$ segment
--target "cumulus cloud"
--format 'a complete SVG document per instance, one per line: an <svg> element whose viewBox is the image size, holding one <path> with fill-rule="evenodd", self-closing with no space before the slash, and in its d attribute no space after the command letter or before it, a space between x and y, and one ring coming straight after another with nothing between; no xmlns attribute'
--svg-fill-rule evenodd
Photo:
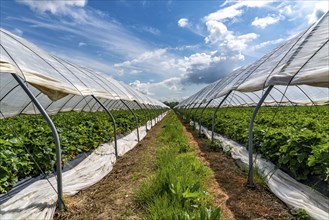
<svg viewBox="0 0 329 220"><path fill-rule="evenodd" d="M313 9L312 13L307 16L308 20L308 23L311 24L315 22L322 17L324 13L328 12L329 5L327 1L322 1L324 2L319 2L315 3L315 7Z"/></svg>
<svg viewBox="0 0 329 220"><path fill-rule="evenodd" d="M265 28L270 25L274 24L280 21L281 20L281 16L277 16L271 15L266 17L260 18L256 17L252 23L253 26L259 27L264 29Z"/></svg>
<svg viewBox="0 0 329 220"><path fill-rule="evenodd" d="M127 67L131 66L135 64L142 63L149 60L158 59L163 55L165 54L167 50L165 49L157 49L153 51L147 51L141 54L135 58L134 59L125 61L121 63L114 64L114 67L120 68L121 67Z"/></svg>
<svg viewBox="0 0 329 220"><path fill-rule="evenodd" d="M210 83L222 78L222 77L233 69L237 62L244 58L243 56L237 56L233 55L225 56L220 53L221 52L216 51L212 51L208 53L196 53L182 59L180 59L175 62L175 66L181 71L181 84L205 84Z"/></svg>
<svg viewBox="0 0 329 220"><path fill-rule="evenodd" d="M293 1L293 5L292 3L287 1L288 2L282 2L278 7L278 12L282 15L289 18L291 20L302 19L306 19L309 25L315 22L325 13L329 10L329 5L327 1Z"/></svg>
<svg viewBox="0 0 329 220"><path fill-rule="evenodd" d="M181 79L178 77L172 77L174 78L170 78L162 81L158 83L154 83L154 87L161 86L165 87L172 91L177 91L181 89Z"/></svg>
<svg viewBox="0 0 329 220"><path fill-rule="evenodd" d="M228 30L225 24L221 22L213 20L211 20L206 23L209 34L205 39L206 44L207 43L214 44L218 42L219 46L224 46L233 51L236 51L240 53L246 49L248 45L248 43L252 41L258 37L258 35L254 33L250 33L242 35L235 35L234 32Z"/></svg>
<svg viewBox="0 0 329 220"><path fill-rule="evenodd" d="M166 69L171 68L171 66L165 66L166 62L163 61L171 60L167 57L172 55L168 54L167 53L167 49L160 48L162 49L157 49L150 51L146 51L140 54L134 58L123 62L114 64L113 66L117 71L122 73L122 74L126 73L132 75L136 75L142 76L140 75L151 73L159 75L165 74Z"/></svg>
<svg viewBox="0 0 329 220"><path fill-rule="evenodd" d="M143 83L138 80L136 80L133 82L128 84L143 94L148 95L153 95L149 90L150 83Z"/></svg>
<svg viewBox="0 0 329 220"><path fill-rule="evenodd" d="M159 82L149 82L143 83L145 82L140 82L139 80L135 80L134 82L128 84L140 92L146 95L150 95L151 96L155 94L151 91L158 91L162 90L169 91L167 90L174 91L178 91L182 89L181 78L177 77L172 77Z"/></svg>
<svg viewBox="0 0 329 220"><path fill-rule="evenodd" d="M188 26L189 22L187 18L182 18L178 21L178 25L181 27L185 27Z"/></svg>
<svg viewBox="0 0 329 220"><path fill-rule="evenodd" d="M203 20L207 28L208 34L204 39L207 44L217 45L221 47L230 51L235 51L237 56L242 53L247 48L249 44L259 36L255 33L237 34L233 31L229 30L225 23L229 20L231 20L243 14L246 7L247 8L264 7L271 3L270 1L237 1L239 2L231 1L227 1L221 6L225 6L229 4L232 5L223 8L204 17Z"/></svg>
<svg viewBox="0 0 329 220"><path fill-rule="evenodd" d="M227 59L229 60L223 60L220 62L213 62L208 65L196 64L195 64L191 66L186 70L186 74L183 76L182 80L182 84L208 84L218 80L222 78L227 74L231 72L232 70L237 64L238 63L231 59Z"/></svg>

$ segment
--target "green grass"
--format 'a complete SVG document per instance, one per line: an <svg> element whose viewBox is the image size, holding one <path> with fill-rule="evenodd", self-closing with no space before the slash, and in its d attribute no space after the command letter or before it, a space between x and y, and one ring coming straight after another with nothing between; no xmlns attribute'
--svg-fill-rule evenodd
<svg viewBox="0 0 329 220"><path fill-rule="evenodd" d="M219 219L220 214L220 210L213 207L212 200L206 189L205 183L210 176L211 172L197 157L193 149L188 143L186 136L184 136L183 127L175 114L171 111L165 121L162 131L157 139L158 146L156 163L157 169L154 175L148 178L135 193L135 202L145 213L145 218L150 219Z"/></svg>

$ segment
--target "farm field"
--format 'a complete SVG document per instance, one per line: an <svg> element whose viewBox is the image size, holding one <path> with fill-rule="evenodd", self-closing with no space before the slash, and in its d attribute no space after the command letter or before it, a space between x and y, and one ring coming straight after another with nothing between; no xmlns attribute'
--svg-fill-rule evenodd
<svg viewBox="0 0 329 220"><path fill-rule="evenodd" d="M16 117L7 119L0 120L0 189L0 193L6 192L16 183L20 180L28 176L36 176L43 173L47 174L54 172L55 162L55 146L53 137L49 127L41 115L21 115ZM63 162L74 159L78 154L88 152L94 149L102 143L108 142L113 140L113 127L112 122L109 116L106 112L71 112L69 113L60 113L51 117L57 129L60 138ZM114 117L116 121L117 130L117 134L122 135L136 128L136 122L134 117L128 110L124 111L112 111ZM137 110L135 112L139 121L139 126L144 125L151 115L147 115L145 111ZM154 118L156 114L160 114L161 112L148 111Z"/></svg>
<svg viewBox="0 0 329 220"><path fill-rule="evenodd" d="M329 220L329 3L323 0L301 1L242 1L157 1L19 0L13 1L1 1L0 46L0 220L25 219L169 219L177 220L263 219Z"/></svg>
<svg viewBox="0 0 329 220"><path fill-rule="evenodd" d="M169 196L173 202L181 196L178 195L185 195L185 202L191 202L196 197L205 197L198 193L197 187L185 184L195 181L203 180L199 185L210 193L208 202L214 211L219 206L222 219L231 219L242 218L253 219L257 218L268 219L294 219L285 205L272 194L268 190L263 184L257 182L257 190L250 190L244 186L246 174L242 172L230 157L221 152L212 151L209 146L209 142L198 138L180 123L172 111L164 120L157 124L137 146L118 160L111 173L98 183L72 197L66 197L68 210L64 212L56 211L55 219L79 219L83 218L92 219L151 219L157 214L168 217L173 211L180 213L177 209L185 205L172 207L166 202ZM162 178L160 174L168 174L171 183L177 183L172 185L165 181L162 190L157 192L158 196L151 194L157 189L149 189L149 185L158 186L154 181ZM182 158L184 162L193 161L194 166L188 166L197 174L191 174L188 168L182 166L174 167ZM196 205L192 209L185 211L191 216L201 210ZM191 190L182 194L177 193L178 181L181 182L181 189ZM164 164L160 162L164 154L171 157L166 157L166 161L173 162ZM166 172L171 170L175 168L171 176ZM183 170L190 175L184 175L179 172ZM217 218L203 218L207 219L219 219Z"/></svg>
<svg viewBox="0 0 329 220"><path fill-rule="evenodd" d="M320 183L328 185L321 187L322 193L328 194L329 188L329 106L324 106L300 107L262 107L256 116L254 127L254 149L264 157L272 162L298 180L303 182L311 180L315 184ZM221 108L217 113L215 128L215 132L223 135L238 142L247 147L248 139L248 128L253 108L236 107L238 108ZM202 121L202 125L211 130L214 109L206 109L203 114ZM192 120L196 111L196 121L199 122L201 113L201 109L198 110L187 111Z"/></svg>

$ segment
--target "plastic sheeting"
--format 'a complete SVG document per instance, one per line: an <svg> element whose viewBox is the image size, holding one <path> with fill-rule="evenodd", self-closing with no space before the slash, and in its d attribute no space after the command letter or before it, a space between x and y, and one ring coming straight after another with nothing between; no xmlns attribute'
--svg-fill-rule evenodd
<svg viewBox="0 0 329 220"><path fill-rule="evenodd" d="M264 159L259 155L254 155L254 163L270 189L277 197L289 206L298 209L300 208L305 210L313 219L320 220L329 220L329 199L324 196L320 193L309 187L298 182L282 171L276 168L274 164ZM215 133L214 138L221 141L223 144L223 150L231 153L231 157L243 164L247 167L249 163L248 160L248 152L245 147L232 140L226 138L220 135ZM202 134L205 134L208 139L211 139L211 131L201 125ZM199 129L198 122L196 128Z"/></svg>
<svg viewBox="0 0 329 220"><path fill-rule="evenodd" d="M4 203L0 205L0 220L25 219L52 219L56 208L57 197L56 193L47 180L43 179L35 182L21 191ZM98 182L111 171L116 161L114 147L114 143L102 144L85 159L73 168L63 173L63 193L67 195L74 195L79 191L88 187ZM123 155L137 145L137 131L136 129L122 138L118 139L118 152L119 156ZM146 126L139 127L140 139L143 139L146 135ZM166 114L159 116L159 120L148 121L148 128L157 121L161 120ZM51 177L49 180L54 187L57 184L56 177Z"/></svg>
<svg viewBox="0 0 329 220"><path fill-rule="evenodd" d="M115 100L127 100L133 108L138 108L134 101L145 104L164 108L168 108L164 104L156 100L152 99L117 81L102 73L83 67L77 65L49 54L30 42L5 30L0 29L0 78L1 88L0 92L1 110L2 115L0 117L11 117L21 113L30 114L38 114L29 100L12 75L15 74L22 78L34 95L50 114L55 114L58 112L69 111L73 110L80 111L79 106L85 111L92 110L87 108L83 109L84 103L87 105L91 99L86 97L94 96L100 99ZM121 103L120 107L125 108L125 106Z"/></svg>

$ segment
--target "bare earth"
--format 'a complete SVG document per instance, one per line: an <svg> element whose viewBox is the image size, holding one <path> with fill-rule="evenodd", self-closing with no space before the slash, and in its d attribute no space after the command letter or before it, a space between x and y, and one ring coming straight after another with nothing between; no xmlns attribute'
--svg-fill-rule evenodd
<svg viewBox="0 0 329 220"><path fill-rule="evenodd" d="M158 123L136 147L123 156L119 158L110 174L98 183L87 189L80 192L74 196L65 198L65 202L67 207L67 211L63 212L56 211L54 219L140 219L137 214L142 212L134 205L133 198L134 190L138 189L142 182L155 171L155 164L157 143L156 139L161 130L163 125L163 121ZM214 171L214 175L208 183L208 190L212 195L217 206L221 207L222 215L222 219L293 219L294 217L289 214L288 208L262 185L257 185L256 189L252 190L245 187L246 180L246 176L236 165L233 160L221 152L210 152L203 139L197 138L196 133L192 131L192 133L185 127L185 132L191 145L195 147L201 160Z"/></svg>
<svg viewBox="0 0 329 220"><path fill-rule="evenodd" d="M200 149L199 155L206 161L208 167L210 167L214 173L215 180L220 191L225 192L227 197L226 206L234 214L234 218L239 220L252 219L262 220L263 219L295 219L295 217L291 215L287 206L273 194L269 190L267 187L259 183L255 183L257 189L250 189L246 187L247 175L240 169L232 158L226 155L223 151L215 152L210 150L205 142L205 139L199 138L197 131L193 131L185 124L185 129L190 132L187 133L191 143L196 142L193 145ZM222 219L229 219L231 216L227 216ZM213 194L216 199L219 194Z"/></svg>

